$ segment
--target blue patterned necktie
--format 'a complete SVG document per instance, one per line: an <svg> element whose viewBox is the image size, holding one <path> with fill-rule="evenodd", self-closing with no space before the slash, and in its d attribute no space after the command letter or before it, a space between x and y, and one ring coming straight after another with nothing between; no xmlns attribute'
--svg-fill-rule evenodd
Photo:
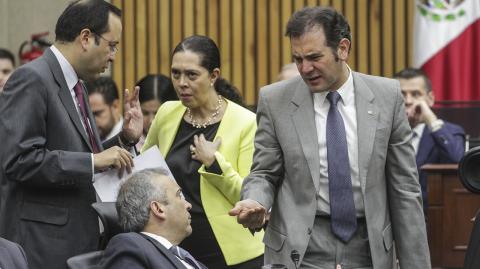
<svg viewBox="0 0 480 269"><path fill-rule="evenodd" d="M342 242L347 242L351 239L357 228L357 224L355 212L355 207L350 172L351 170L349 162L345 126L341 115L338 109L337 104L341 96L337 91L327 93L327 98L330 103L330 107L327 118L326 131L327 156L328 164L329 198L330 202L331 226L333 232Z"/></svg>
<svg viewBox="0 0 480 269"><path fill-rule="evenodd" d="M189 264L193 267L197 269L201 269L203 268L199 263L189 252L182 248L178 246L172 246L169 250L176 256Z"/></svg>

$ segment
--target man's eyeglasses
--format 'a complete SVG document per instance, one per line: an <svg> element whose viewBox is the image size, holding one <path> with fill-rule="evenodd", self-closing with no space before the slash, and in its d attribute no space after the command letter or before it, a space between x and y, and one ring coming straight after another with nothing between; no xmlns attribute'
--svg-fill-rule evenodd
<svg viewBox="0 0 480 269"><path fill-rule="evenodd" d="M105 38L103 36L92 31L92 33L99 37L107 42L109 47L112 54L115 54L118 50L118 46L117 48L118 42L112 41Z"/></svg>

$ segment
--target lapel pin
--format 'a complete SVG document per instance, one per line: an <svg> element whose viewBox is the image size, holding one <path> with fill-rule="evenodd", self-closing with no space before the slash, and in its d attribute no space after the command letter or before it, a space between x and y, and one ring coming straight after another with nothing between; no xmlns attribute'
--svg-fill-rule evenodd
<svg viewBox="0 0 480 269"><path fill-rule="evenodd" d="M369 110L366 112L370 115L373 115L373 111Z"/></svg>

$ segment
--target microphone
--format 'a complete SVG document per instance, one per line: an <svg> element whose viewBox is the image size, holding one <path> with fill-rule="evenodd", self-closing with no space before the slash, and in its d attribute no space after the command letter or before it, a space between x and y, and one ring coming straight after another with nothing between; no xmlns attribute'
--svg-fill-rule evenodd
<svg viewBox="0 0 480 269"><path fill-rule="evenodd" d="M298 251L296 250L292 250L290 256L291 259L294 264L296 269L298 269L298 264L300 257L300 255Z"/></svg>

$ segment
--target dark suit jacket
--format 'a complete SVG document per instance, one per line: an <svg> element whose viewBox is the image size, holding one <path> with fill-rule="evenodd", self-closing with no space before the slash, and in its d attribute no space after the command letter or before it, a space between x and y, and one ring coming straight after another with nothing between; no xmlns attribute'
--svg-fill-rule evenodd
<svg viewBox="0 0 480 269"><path fill-rule="evenodd" d="M146 268L177 269L185 269L186 267L167 249L161 244L152 238L142 234L132 232L119 234L112 238L104 252L104 255L100 263L100 268L110 269L129 269Z"/></svg>
<svg viewBox="0 0 480 269"><path fill-rule="evenodd" d="M96 201L95 192L92 183L92 162L91 155L92 149L86 132L83 127L59 64L52 51L48 48L42 57L17 69L8 80L4 91L0 96L0 135L2 147L0 154L1 173L0 178L0 236L20 244L26 252L31 268L65 268L67 258L79 254L96 250L98 242L99 226L97 217L90 204ZM87 103L88 115L98 143L101 145L91 111ZM103 145L106 147L111 146L117 139L116 137ZM84 98L88 100L85 93Z"/></svg>
<svg viewBox="0 0 480 269"><path fill-rule="evenodd" d="M427 174L420 169L423 165L428 164L451 163L458 163L465 153L465 134L463 128L457 125L448 122L444 122L444 126L435 132L431 132L427 126L425 127L421 138L416 156L416 161L419 172L419 178L422 191L424 212L426 214L428 206L427 183Z"/></svg>
<svg viewBox="0 0 480 269"><path fill-rule="evenodd" d="M28 269L27 259L25 253L21 247L17 244L4 239L0 237L0 268L5 269Z"/></svg>

